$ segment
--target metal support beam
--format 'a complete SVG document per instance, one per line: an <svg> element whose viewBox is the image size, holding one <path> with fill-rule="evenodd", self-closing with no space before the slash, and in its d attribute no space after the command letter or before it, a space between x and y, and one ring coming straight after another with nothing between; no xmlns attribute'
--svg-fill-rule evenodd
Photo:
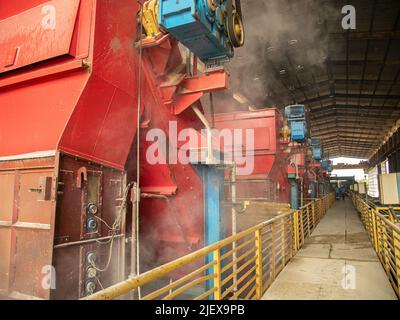
<svg viewBox="0 0 400 320"><path fill-rule="evenodd" d="M396 39L400 39L400 31L376 31L372 32L349 32L347 36L351 39L367 39L371 40L378 39L390 39L388 38ZM330 40L342 40L346 39L346 33L344 32L340 32L336 33L330 33L329 36Z"/></svg>
<svg viewBox="0 0 400 320"><path fill-rule="evenodd" d="M337 99L341 98L344 99L355 99L360 100L365 99L369 100L373 99L378 100L400 100L400 95L396 95L368 94L353 94L335 93L334 97ZM299 103L304 104L309 104L319 102L322 100L332 99L332 95L326 95L324 96L323 96L311 98L307 100L303 100L299 101Z"/></svg>
<svg viewBox="0 0 400 320"><path fill-rule="evenodd" d="M386 60L388 61L382 60L366 60L365 63L368 65L378 66L385 65L390 65L395 66L400 65L400 60ZM351 66L362 66L364 65L364 60L348 60L350 61L344 60L331 60L332 65L335 66L346 66L348 62Z"/></svg>

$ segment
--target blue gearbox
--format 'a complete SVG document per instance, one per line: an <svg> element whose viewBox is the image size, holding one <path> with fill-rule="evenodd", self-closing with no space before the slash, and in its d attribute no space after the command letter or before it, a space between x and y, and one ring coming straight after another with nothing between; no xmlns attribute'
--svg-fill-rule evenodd
<svg viewBox="0 0 400 320"><path fill-rule="evenodd" d="M312 138L311 141L311 146L313 158L314 160L321 161L322 159L322 151L321 140L317 138Z"/></svg>
<svg viewBox="0 0 400 320"><path fill-rule="evenodd" d="M306 119L306 111L304 105L293 105L285 107L285 116L290 126L291 132L291 137L292 141L295 141L300 143L305 142L308 136L308 131Z"/></svg>
<svg viewBox="0 0 400 320"><path fill-rule="evenodd" d="M232 0L159 0L158 22L162 29L169 33L191 51L204 62L212 60L225 60L234 56L234 47L241 47L244 43L244 30L241 15L241 9L236 9L233 5Z"/></svg>

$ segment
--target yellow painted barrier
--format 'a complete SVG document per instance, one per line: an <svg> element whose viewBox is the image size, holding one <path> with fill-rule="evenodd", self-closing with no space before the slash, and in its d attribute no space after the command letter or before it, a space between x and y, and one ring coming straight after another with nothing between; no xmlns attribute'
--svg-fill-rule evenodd
<svg viewBox="0 0 400 320"><path fill-rule="evenodd" d="M361 214L361 219L385 271L398 297L400 298L400 227L398 223L397 224L393 216L389 214L390 207L376 206L358 194L352 193L351 195L353 203L357 210ZM399 211L400 208L395 207L394 210Z"/></svg>
<svg viewBox="0 0 400 320"><path fill-rule="evenodd" d="M96 300L129 299L132 292L140 288L141 300L155 299L159 300L184 299L245 300L260 299L293 256L302 246L335 200L334 193L325 197L311 202L298 210L294 210L239 233L210 246L204 248L133 278L121 282L85 298L82 300Z"/></svg>

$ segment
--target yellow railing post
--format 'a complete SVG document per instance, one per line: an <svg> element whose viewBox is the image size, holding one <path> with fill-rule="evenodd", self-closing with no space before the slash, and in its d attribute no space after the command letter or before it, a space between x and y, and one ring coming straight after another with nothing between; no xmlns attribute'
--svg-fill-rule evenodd
<svg viewBox="0 0 400 320"><path fill-rule="evenodd" d="M390 274L389 254L389 251L388 238L386 234L386 226L384 222L382 225L382 233L384 248L384 255L385 269L388 275L389 274Z"/></svg>
<svg viewBox="0 0 400 320"><path fill-rule="evenodd" d="M301 237L301 244L303 245L305 240L304 231L304 222L303 218L304 220L303 214L304 214L302 209L300 209L299 212L299 221ZM300 249L300 245L299 243L299 247Z"/></svg>
<svg viewBox="0 0 400 320"><path fill-rule="evenodd" d="M379 253L378 241L377 234L376 214L375 214L374 210L371 210L371 217L372 223L373 241L376 252Z"/></svg>
<svg viewBox="0 0 400 320"><path fill-rule="evenodd" d="M312 201L311 207L312 213L313 228L314 230L316 226L315 219L315 201Z"/></svg>
<svg viewBox="0 0 400 320"><path fill-rule="evenodd" d="M281 238L282 256L282 262L284 267L286 264L286 250L285 245L286 247L285 240L286 235L285 232L285 221L286 220L282 219L281 224L282 224L281 233Z"/></svg>
<svg viewBox="0 0 400 320"><path fill-rule="evenodd" d="M296 253L299 249L299 235L298 233L299 229L298 214L298 210L294 210L293 215L293 223L294 247L294 252Z"/></svg>
<svg viewBox="0 0 400 320"><path fill-rule="evenodd" d="M400 297L400 234L393 230L394 250L394 256L396 267L397 284L398 290L398 294Z"/></svg>
<svg viewBox="0 0 400 320"><path fill-rule="evenodd" d="M383 231L382 223L383 225L381 218L377 218L377 236L379 249L378 254L380 260L386 272L386 268L385 263L386 265L385 256L385 246L384 241L382 229Z"/></svg>
<svg viewBox="0 0 400 320"><path fill-rule="evenodd" d="M214 268L214 300L221 300L222 291L221 284L221 259L220 250L218 249L213 252L214 263L215 261Z"/></svg>
<svg viewBox="0 0 400 320"><path fill-rule="evenodd" d="M258 300L262 298L263 292L263 266L262 264L263 260L262 251L262 238L261 229L259 229L255 231L255 235L256 255L256 296Z"/></svg>
<svg viewBox="0 0 400 320"><path fill-rule="evenodd" d="M275 224L272 224L271 227L271 252L270 263L271 277L274 281L276 277L276 254L275 241L276 237L275 232Z"/></svg>

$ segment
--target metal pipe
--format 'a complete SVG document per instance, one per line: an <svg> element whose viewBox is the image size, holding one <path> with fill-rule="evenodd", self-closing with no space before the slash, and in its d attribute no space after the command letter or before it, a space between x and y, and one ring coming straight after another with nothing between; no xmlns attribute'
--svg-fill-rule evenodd
<svg viewBox="0 0 400 320"><path fill-rule="evenodd" d="M303 177L300 178L301 184L301 207L303 207L304 203L304 182Z"/></svg>
<svg viewBox="0 0 400 320"><path fill-rule="evenodd" d="M295 156L294 160L293 164L294 164L296 171L296 179L299 179L299 171L297 163L297 159Z"/></svg>
<svg viewBox="0 0 400 320"><path fill-rule="evenodd" d="M309 172L311 172L314 176L316 181L317 179L317 175L314 170L310 169Z"/></svg>
<svg viewBox="0 0 400 320"><path fill-rule="evenodd" d="M192 54L190 50L188 49L187 48L186 63L186 73L188 77L191 77L192 75L191 64L191 60Z"/></svg>
<svg viewBox="0 0 400 320"><path fill-rule="evenodd" d="M298 184L297 180L293 179L290 179L291 193L291 205L292 209L298 209L299 205L298 204Z"/></svg>
<svg viewBox="0 0 400 320"><path fill-rule="evenodd" d="M134 183L134 185L131 191L131 200L133 204L132 212L131 233L131 268L129 278L134 279L137 275L137 262L138 256L137 252L138 244L138 233L137 220L138 222L137 215L138 189L136 183ZM136 298L135 292L132 292L132 299L135 300Z"/></svg>
<svg viewBox="0 0 400 320"><path fill-rule="evenodd" d="M211 127L214 128L215 128L215 111L214 104L213 93L211 92L209 93L210 103L210 111L211 115L212 123Z"/></svg>
<svg viewBox="0 0 400 320"><path fill-rule="evenodd" d="M165 200L169 202L170 200L167 196L158 194L156 194L143 193L142 192L141 197L147 199L151 198L156 199L161 199Z"/></svg>
<svg viewBox="0 0 400 320"><path fill-rule="evenodd" d="M124 234L119 234L121 235L109 236L100 238L84 240L80 241L72 242L56 245L52 248L56 249L68 247L78 245L82 245L91 243L96 242L109 240L113 238L115 239L124 237L126 235Z"/></svg>
<svg viewBox="0 0 400 320"><path fill-rule="evenodd" d="M210 125L208 121L204 115L199 109L197 106L193 105L192 108L195 113L206 128L207 132L207 155L206 164L213 164L213 160L212 143L212 130Z"/></svg>
<svg viewBox="0 0 400 320"><path fill-rule="evenodd" d="M237 196L236 175L236 164L234 161L231 168L231 196L233 205L232 206L232 212L231 210L232 218L232 236L235 236L237 233L237 213L235 208L235 204L237 200L236 198ZM237 269L237 263L234 263L233 268L233 273L235 274L234 279L234 283L237 283L237 277L236 273ZM234 251L233 256L233 261L237 261L237 253L238 252ZM235 240L232 244L232 249L235 250L236 248L236 244ZM237 291L237 286L235 286L234 291Z"/></svg>
<svg viewBox="0 0 400 320"><path fill-rule="evenodd" d="M198 58L195 54L193 57L193 73L192 71L193 76L195 76L196 77L198 73Z"/></svg>
<svg viewBox="0 0 400 320"><path fill-rule="evenodd" d="M132 218L132 235L135 234L136 242L137 243L133 243L133 236L132 239L132 249L131 253L132 257L135 256L135 258L132 258L131 275L136 275L136 276L140 274L140 254L139 225L140 203L140 128L141 124L142 90L142 77L143 55L143 47L141 42L140 44L139 50L138 77L138 90L137 113L137 127L136 140L137 144L136 155L137 159L136 164L136 171L137 175L136 180L137 185L136 188L136 205ZM141 5L140 12L140 21L142 21L143 15L143 5ZM142 37L143 31L143 25L141 22L140 31L140 37ZM141 295L139 286L138 290L138 294L139 300ZM133 226L135 220L135 230ZM137 245L135 249L133 245ZM134 254L133 250L137 250Z"/></svg>

